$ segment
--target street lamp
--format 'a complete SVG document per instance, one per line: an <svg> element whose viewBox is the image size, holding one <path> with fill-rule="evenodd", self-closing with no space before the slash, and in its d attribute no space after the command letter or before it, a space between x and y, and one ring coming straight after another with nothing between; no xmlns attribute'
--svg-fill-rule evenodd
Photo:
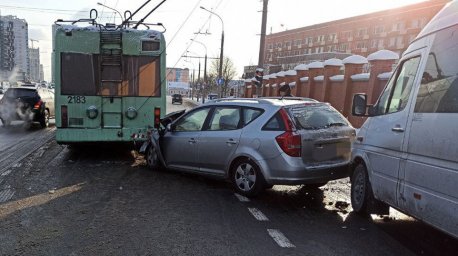
<svg viewBox="0 0 458 256"><path fill-rule="evenodd" d="M205 52L204 67L204 89L206 85L207 87L207 49L206 45L201 42L194 39L191 39L191 41L198 43L204 47L205 48ZM205 91L204 91L202 99L202 103L205 103Z"/></svg>
<svg viewBox="0 0 458 256"><path fill-rule="evenodd" d="M202 6L200 6L200 8L218 17L220 20L222 24L222 29L221 42L220 59L218 75L218 79L222 79L223 60L224 39L224 23L221 17L217 14L212 11L207 9ZM218 96L222 97L221 92L222 94L222 90L220 88L220 95Z"/></svg>

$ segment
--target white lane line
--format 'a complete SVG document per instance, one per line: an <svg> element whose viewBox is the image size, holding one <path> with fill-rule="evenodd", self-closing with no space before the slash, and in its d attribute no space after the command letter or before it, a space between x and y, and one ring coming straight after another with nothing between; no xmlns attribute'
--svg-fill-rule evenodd
<svg viewBox="0 0 458 256"><path fill-rule="evenodd" d="M235 195L239 200L239 201L244 202L250 202L250 200L246 197L236 193L234 193Z"/></svg>
<svg viewBox="0 0 458 256"><path fill-rule="evenodd" d="M248 208L248 209L253 216L259 221L269 221L269 220L266 215L264 215L261 211L256 208Z"/></svg>
<svg viewBox="0 0 458 256"><path fill-rule="evenodd" d="M6 189L0 192L0 203L1 203L5 202L9 200L13 197L15 193L14 190Z"/></svg>
<svg viewBox="0 0 458 256"><path fill-rule="evenodd" d="M295 247L284 235L282 232L276 229L267 229L267 230L269 234L280 247L286 248L290 248Z"/></svg>

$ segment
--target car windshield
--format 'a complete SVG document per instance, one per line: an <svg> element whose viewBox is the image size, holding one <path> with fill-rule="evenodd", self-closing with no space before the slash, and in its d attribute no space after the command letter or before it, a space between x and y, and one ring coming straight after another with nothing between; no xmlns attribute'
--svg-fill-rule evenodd
<svg viewBox="0 0 458 256"><path fill-rule="evenodd" d="M12 98L21 98L30 97L28 98L36 97L38 96L36 91L35 90L25 89L20 89L16 88L14 89L10 89L6 91L5 96L5 97Z"/></svg>
<svg viewBox="0 0 458 256"><path fill-rule="evenodd" d="M346 126L350 124L348 122L340 113L330 106L326 104L312 104L310 105L295 106L290 108L290 111L293 116L296 123L299 129L320 129L329 127L334 126Z"/></svg>

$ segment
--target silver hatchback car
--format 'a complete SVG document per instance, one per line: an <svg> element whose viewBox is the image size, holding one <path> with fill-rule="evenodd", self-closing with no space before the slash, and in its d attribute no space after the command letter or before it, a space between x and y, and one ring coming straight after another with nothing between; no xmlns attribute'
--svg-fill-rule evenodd
<svg viewBox="0 0 458 256"><path fill-rule="evenodd" d="M278 184L306 184L319 187L331 180L347 177L351 156L351 144L355 137L355 130L341 114L328 104L305 98L274 98L236 99L222 99L195 108L184 114L184 112L173 114L178 117L175 121L172 114L163 120L164 130L154 131L150 141L143 145L141 151L146 152L148 167L155 168L161 166L171 169L214 176L230 180L237 192L247 196L254 196L265 189Z"/></svg>

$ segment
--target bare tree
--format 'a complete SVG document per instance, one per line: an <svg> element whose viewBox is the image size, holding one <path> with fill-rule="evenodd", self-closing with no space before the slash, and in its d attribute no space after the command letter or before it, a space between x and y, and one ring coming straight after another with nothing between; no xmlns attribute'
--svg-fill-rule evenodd
<svg viewBox="0 0 458 256"><path fill-rule="evenodd" d="M224 81L223 85L221 87L221 92L223 96L227 96L229 93L230 88L228 88L228 85L231 80L236 76L237 72L234 64L230 58L228 57L224 57L223 64L223 69L222 74ZM211 62L209 75L208 77L210 90L215 90L214 92L218 91L217 88L216 79L218 76L219 63L219 59L215 59L212 63Z"/></svg>

